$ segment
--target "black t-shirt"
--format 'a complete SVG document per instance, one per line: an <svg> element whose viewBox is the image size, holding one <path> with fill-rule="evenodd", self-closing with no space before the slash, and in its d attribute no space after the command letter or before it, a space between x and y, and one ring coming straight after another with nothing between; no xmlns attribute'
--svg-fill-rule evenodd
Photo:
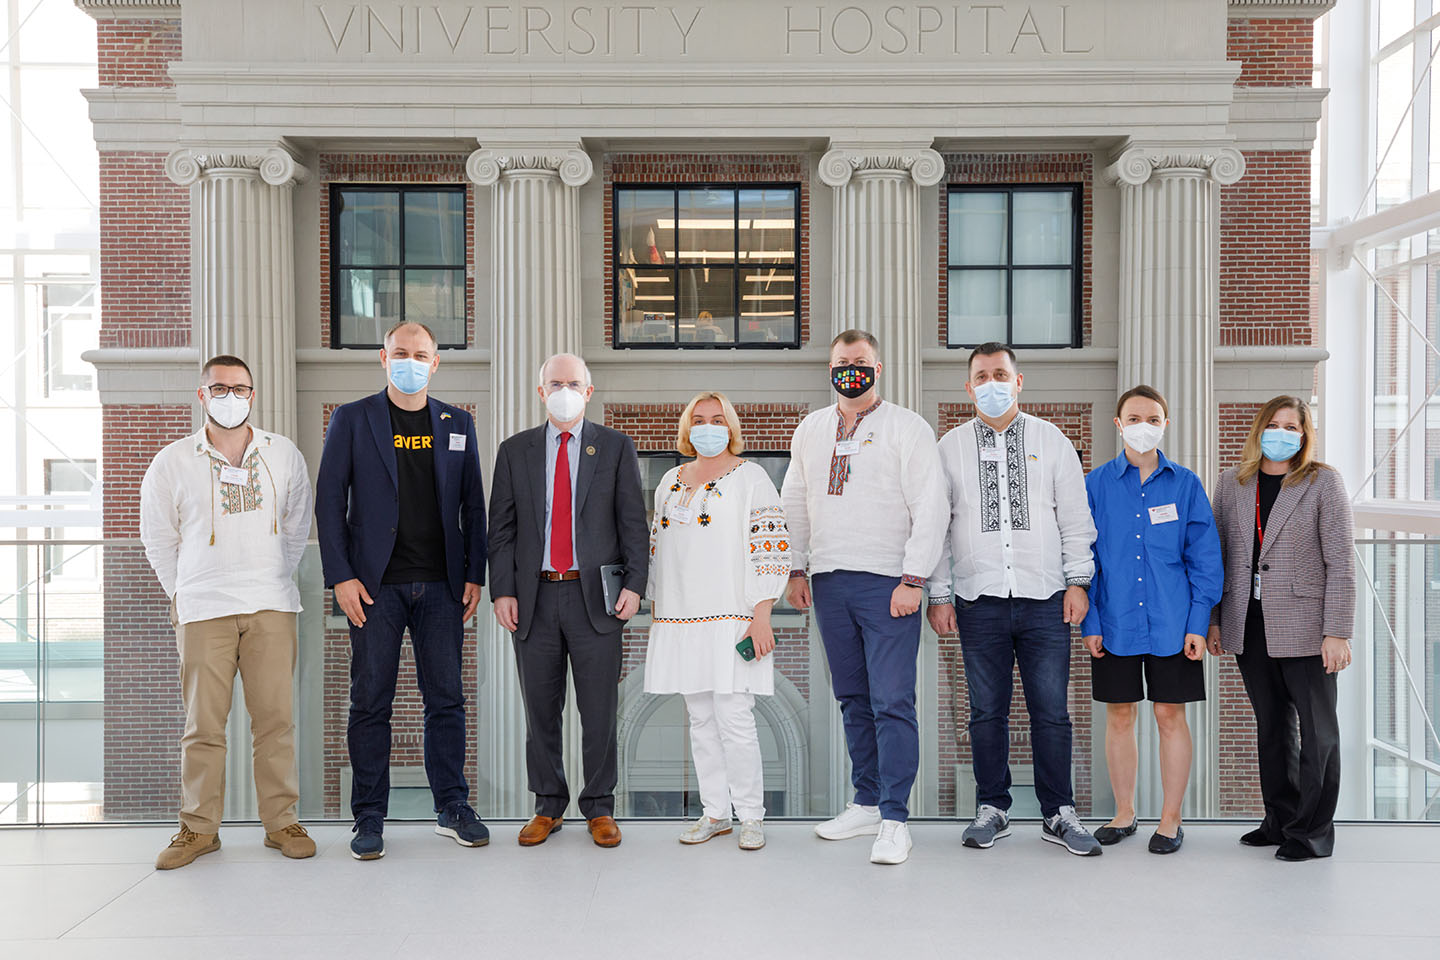
<svg viewBox="0 0 1440 960"><path fill-rule="evenodd" d="M1252 556L1252 578L1247 587L1250 591L1250 599L1247 609L1245 636L1247 646L1252 642L1260 643L1263 650L1265 639L1262 602L1254 596L1253 583L1253 574L1260 571L1259 560L1262 542L1258 534L1255 538ZM1268 529L1269 517L1286 475L1274 475L1258 472L1259 517L1261 530Z"/></svg>
<svg viewBox="0 0 1440 960"><path fill-rule="evenodd" d="M394 438L398 483L399 517L394 548L382 583L434 582L447 580L443 529L436 492L434 439L428 406L415 411L405 411L389 401L389 410Z"/></svg>

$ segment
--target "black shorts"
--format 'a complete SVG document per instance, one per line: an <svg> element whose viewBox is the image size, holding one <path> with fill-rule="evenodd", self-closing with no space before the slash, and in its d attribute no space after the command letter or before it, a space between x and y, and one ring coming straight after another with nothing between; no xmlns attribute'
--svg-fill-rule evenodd
<svg viewBox="0 0 1440 960"><path fill-rule="evenodd" d="M1171 656L1158 656L1147 654L1122 656L1106 651L1102 658L1091 658L1092 672L1092 696L1095 701L1107 703L1132 703L1147 699L1155 703L1185 703L1206 700L1202 661L1186 659L1183 651Z"/></svg>

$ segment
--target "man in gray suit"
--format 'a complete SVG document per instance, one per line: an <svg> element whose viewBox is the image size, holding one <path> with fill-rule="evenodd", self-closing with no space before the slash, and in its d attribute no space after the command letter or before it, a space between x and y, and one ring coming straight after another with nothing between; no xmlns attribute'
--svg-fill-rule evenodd
<svg viewBox="0 0 1440 960"><path fill-rule="evenodd" d="M617 765L617 707L622 654L621 629L637 611L648 575L648 528L636 450L626 435L584 419L584 408L594 389L588 369L579 357L562 353L547 360L540 370L538 393L547 411L547 423L508 438L499 446L492 485L489 538L490 583L497 621L513 634L527 721L527 765L530 790L536 795L536 815L519 833L522 847L540 844L561 825L570 797L562 764L562 719L569 659L581 718L585 783L578 800L595 844L606 847L618 846L622 836L613 818ZM606 602L601 567L622 566L624 575L613 608Z"/></svg>

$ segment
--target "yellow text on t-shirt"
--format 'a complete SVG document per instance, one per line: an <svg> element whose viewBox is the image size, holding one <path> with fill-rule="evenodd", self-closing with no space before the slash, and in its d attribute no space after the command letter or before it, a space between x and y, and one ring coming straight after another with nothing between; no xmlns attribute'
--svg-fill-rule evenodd
<svg viewBox="0 0 1440 960"><path fill-rule="evenodd" d="M407 436L399 434L394 434L394 445L396 449L406 449L415 450L432 448L433 436Z"/></svg>

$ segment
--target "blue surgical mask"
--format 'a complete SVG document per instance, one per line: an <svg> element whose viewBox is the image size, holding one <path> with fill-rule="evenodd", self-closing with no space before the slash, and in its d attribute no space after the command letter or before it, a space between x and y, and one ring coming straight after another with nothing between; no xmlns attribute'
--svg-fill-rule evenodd
<svg viewBox="0 0 1440 960"><path fill-rule="evenodd" d="M429 362L413 359L388 359L388 381L402 393L408 395L417 394L426 388L430 376L431 368Z"/></svg>
<svg viewBox="0 0 1440 960"><path fill-rule="evenodd" d="M974 397L979 410L988 417L997 418L1005 414L1014 402L1014 386L1010 381L990 381L973 386Z"/></svg>
<svg viewBox="0 0 1440 960"><path fill-rule="evenodd" d="M1261 439L1261 450L1264 457L1273 461L1282 462L1291 459L1299 450L1303 443L1303 433L1277 428L1271 428L1263 431Z"/></svg>
<svg viewBox="0 0 1440 960"><path fill-rule="evenodd" d="M730 434L728 426L716 424L700 424L691 426L689 433L689 440L701 457L714 457L726 450L730 441Z"/></svg>

